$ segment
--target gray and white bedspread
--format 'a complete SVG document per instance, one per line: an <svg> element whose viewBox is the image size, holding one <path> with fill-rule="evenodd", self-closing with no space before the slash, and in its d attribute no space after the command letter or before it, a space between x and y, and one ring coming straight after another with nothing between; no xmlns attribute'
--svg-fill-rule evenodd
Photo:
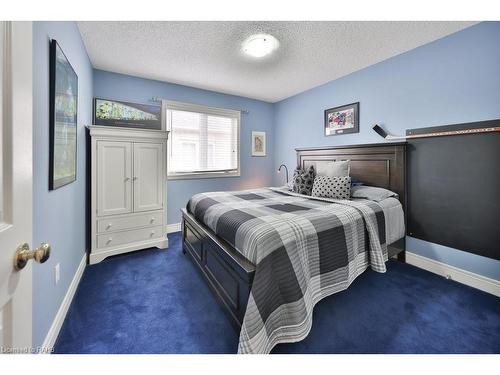
<svg viewBox="0 0 500 375"><path fill-rule="evenodd" d="M323 298L347 288L355 278L369 266L377 272L386 272L387 253L384 214L377 202L367 201L331 200L298 195L279 188L264 188L235 192L218 192L197 194L188 202L187 209L196 219L209 227L220 237L227 241L256 266L254 279L240 335L238 353L269 353L276 344L284 342L295 342L304 339L311 329L313 306Z"/></svg>

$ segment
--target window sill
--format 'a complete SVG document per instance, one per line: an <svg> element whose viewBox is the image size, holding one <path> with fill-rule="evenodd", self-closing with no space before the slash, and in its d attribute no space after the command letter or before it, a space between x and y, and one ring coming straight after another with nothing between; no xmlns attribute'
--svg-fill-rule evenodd
<svg viewBox="0 0 500 375"><path fill-rule="evenodd" d="M177 180L200 179L222 178L229 177L240 177L240 171L235 172L231 172L227 173L221 172L216 172L196 173L170 174L167 176L168 180Z"/></svg>

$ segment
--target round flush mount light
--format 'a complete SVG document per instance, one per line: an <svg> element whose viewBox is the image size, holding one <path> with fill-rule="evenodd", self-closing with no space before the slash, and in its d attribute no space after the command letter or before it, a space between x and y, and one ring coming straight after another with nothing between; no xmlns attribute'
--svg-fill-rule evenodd
<svg viewBox="0 0 500 375"><path fill-rule="evenodd" d="M256 58L260 58L270 54L279 47L279 41L273 36L269 34L256 34L251 36L244 41L242 45L243 52L251 56Z"/></svg>

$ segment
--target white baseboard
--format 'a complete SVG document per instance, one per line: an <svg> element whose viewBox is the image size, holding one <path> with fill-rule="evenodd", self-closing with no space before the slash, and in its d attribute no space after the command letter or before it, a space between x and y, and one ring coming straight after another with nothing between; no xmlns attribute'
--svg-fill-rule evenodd
<svg viewBox="0 0 500 375"><path fill-rule="evenodd" d="M407 263L458 282L500 297L500 281L495 280L484 276L436 261L426 257L421 256L408 251L406 253L406 261Z"/></svg>
<svg viewBox="0 0 500 375"><path fill-rule="evenodd" d="M168 224L167 227L167 233L172 233L181 231L181 223L179 222L180 223Z"/></svg>
<svg viewBox="0 0 500 375"><path fill-rule="evenodd" d="M74 296L86 266L87 254L85 253L82 258L80 263L70 284L62 302L50 328L44 341L43 346L45 348L53 348L53 347L58 336L61 328L64 322L65 318Z"/></svg>

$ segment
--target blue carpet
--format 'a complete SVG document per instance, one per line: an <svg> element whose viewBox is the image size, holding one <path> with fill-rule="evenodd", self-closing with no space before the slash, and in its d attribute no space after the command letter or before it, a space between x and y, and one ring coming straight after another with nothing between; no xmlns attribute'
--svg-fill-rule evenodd
<svg viewBox="0 0 500 375"><path fill-rule="evenodd" d="M238 336L192 263L181 251L181 235L177 233L169 235L170 247L167 251L152 249L111 258L86 269L55 346L55 353L233 353L237 351ZM399 262L388 261L388 273L380 274L369 270L356 279L348 290L329 297L318 303L315 308L312 329L308 337L300 343L278 345L273 352L278 353L500 353L500 298L490 295Z"/></svg>

